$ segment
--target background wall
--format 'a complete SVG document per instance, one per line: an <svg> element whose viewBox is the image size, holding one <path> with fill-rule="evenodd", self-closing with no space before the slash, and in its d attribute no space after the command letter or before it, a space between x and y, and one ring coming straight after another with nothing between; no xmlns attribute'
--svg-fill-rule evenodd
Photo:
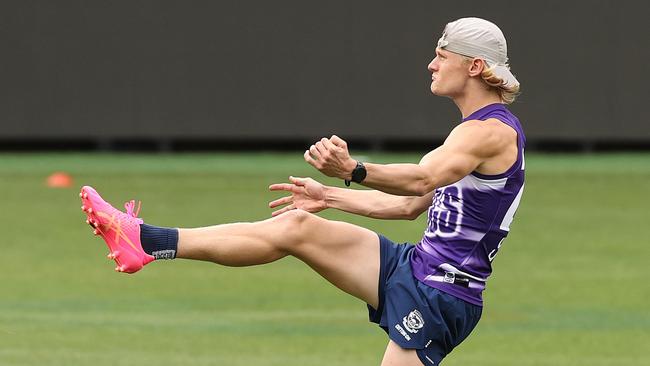
<svg viewBox="0 0 650 366"><path fill-rule="evenodd" d="M376 141L416 141L441 139L460 118L452 102L429 95L430 76L426 68L445 23L463 16L481 16L496 22L507 35L511 67L522 84L523 95L511 108L521 117L530 141L564 141L640 143L650 142L650 128L641 111L649 99L648 83L650 50L647 46L650 29L645 18L650 11L650 3L631 1L560 1L530 2L498 0L487 2L385 1L188 1L154 0L104 1L3 1L0 10L0 86L0 142L67 139L85 140L144 139L165 141L215 139L296 140L313 138L334 133L347 138Z"/></svg>

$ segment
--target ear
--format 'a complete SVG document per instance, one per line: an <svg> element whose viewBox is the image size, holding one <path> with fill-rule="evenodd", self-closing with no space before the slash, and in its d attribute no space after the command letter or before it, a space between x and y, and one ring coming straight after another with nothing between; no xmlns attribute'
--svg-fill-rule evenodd
<svg viewBox="0 0 650 366"><path fill-rule="evenodd" d="M472 77L481 75L481 73L485 70L486 66L485 61L482 61L484 60L477 58L473 58L469 64L468 69L469 75Z"/></svg>

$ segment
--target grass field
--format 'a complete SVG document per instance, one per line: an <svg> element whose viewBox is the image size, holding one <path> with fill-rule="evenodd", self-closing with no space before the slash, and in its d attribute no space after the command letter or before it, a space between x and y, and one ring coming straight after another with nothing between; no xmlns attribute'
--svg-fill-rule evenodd
<svg viewBox="0 0 650 366"><path fill-rule="evenodd" d="M79 208L78 187L86 183L97 187L106 199L118 204L134 197L143 201L142 217L149 223L172 226L197 226L268 218L267 202L280 195L266 191L268 184L285 180L288 174L319 177L297 154L134 155L0 155L0 219L2 234L0 261L0 365L120 365L378 365L388 338L378 327L367 322L366 306L326 283L298 260L288 258L266 266L233 269L202 262L177 261L154 263L134 276L115 273L103 242L92 235ZM485 314L474 333L442 363L446 366L475 365L650 365L650 292L648 263L650 258L650 154L629 154L625 155L528 155L526 192L509 236L494 263L495 271L487 289ZM426 220L384 222L328 211L321 215L353 222L381 232L396 241L418 241ZM76 187L68 189L45 188L45 176L60 169L72 173ZM366 155L368 160L381 162L418 160L416 155Z"/></svg>

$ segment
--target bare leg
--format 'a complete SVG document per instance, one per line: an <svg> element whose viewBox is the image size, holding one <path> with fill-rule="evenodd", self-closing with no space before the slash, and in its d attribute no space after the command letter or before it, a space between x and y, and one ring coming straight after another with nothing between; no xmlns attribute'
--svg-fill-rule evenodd
<svg viewBox="0 0 650 366"><path fill-rule="evenodd" d="M404 349L391 340L390 340L386 349L384 357L382 361L381 366L422 366L423 364L420 360L415 350L410 350Z"/></svg>
<svg viewBox="0 0 650 366"><path fill-rule="evenodd" d="M180 229L177 257L183 258L209 261L228 266L247 266L268 263L290 255L295 256L307 264L335 286L377 308L378 304L378 288L380 259L379 240L376 233L358 226L342 222L327 220L301 210L293 210L268 220L252 223L234 223L194 229Z"/></svg>

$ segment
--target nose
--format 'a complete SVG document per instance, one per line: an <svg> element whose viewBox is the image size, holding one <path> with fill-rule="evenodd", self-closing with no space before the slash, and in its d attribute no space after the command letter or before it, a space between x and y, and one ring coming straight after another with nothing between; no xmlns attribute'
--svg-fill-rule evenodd
<svg viewBox="0 0 650 366"><path fill-rule="evenodd" d="M438 67L437 62L437 57L432 60L431 61L428 65L427 69L431 72L437 71Z"/></svg>

